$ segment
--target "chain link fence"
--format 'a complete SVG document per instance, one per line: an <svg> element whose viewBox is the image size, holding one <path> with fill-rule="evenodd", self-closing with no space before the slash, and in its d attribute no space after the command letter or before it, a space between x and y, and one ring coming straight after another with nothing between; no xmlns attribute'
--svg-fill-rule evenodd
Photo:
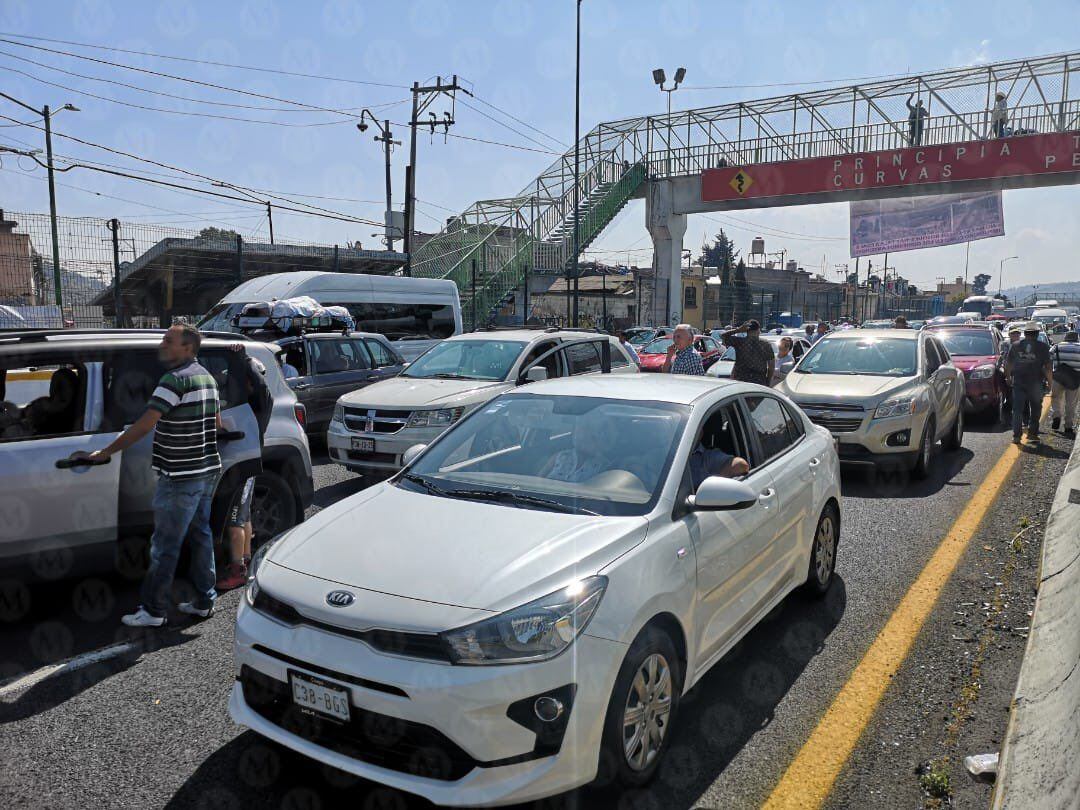
<svg viewBox="0 0 1080 810"><path fill-rule="evenodd" d="M280 272L315 271L393 273L403 264L404 254L378 250L363 250L358 244L331 245L290 241L250 242L230 228L207 227L197 230L92 217L57 217L56 253L53 249L51 217L46 214L0 211L0 328L41 328L135 326L163 326L178 320L193 320L204 314L231 289L252 277Z"/></svg>

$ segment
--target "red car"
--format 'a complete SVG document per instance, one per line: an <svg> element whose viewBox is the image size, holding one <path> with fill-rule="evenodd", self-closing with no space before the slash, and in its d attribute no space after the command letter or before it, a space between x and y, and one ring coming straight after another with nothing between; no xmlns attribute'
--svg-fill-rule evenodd
<svg viewBox="0 0 1080 810"><path fill-rule="evenodd" d="M954 365L964 373L965 385L965 412L983 415L990 420L1001 420L1007 393L1003 372L999 365L1002 337L997 329L984 326L942 325L927 327L944 345L950 354Z"/></svg>
<svg viewBox="0 0 1080 810"><path fill-rule="evenodd" d="M664 337L655 340L638 350L641 372L661 372L666 358L668 349L673 343L673 339L669 337ZM704 368L707 369L720 358L723 352L723 346L713 338L698 334L694 339L694 347L701 356Z"/></svg>

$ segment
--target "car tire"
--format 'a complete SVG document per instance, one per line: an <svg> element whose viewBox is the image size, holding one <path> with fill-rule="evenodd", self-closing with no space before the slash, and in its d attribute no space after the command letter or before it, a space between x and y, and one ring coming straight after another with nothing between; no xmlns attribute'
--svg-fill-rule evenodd
<svg viewBox="0 0 1080 810"><path fill-rule="evenodd" d="M654 778L672 739L671 729L679 704L683 675L677 650L668 635L653 627L647 627L630 647L617 676L605 718L597 786L624 790L643 787ZM641 718L626 737L635 713ZM666 705L666 714L656 710ZM661 736L658 743L655 738L658 732Z"/></svg>
<svg viewBox="0 0 1080 810"><path fill-rule="evenodd" d="M912 477L918 479L925 479L929 474L932 465L935 445L936 421L932 415L927 420L919 447L918 453L912 471Z"/></svg>
<svg viewBox="0 0 1080 810"><path fill-rule="evenodd" d="M253 529L252 550L263 542L295 526L298 520L296 499L286 480L279 474L271 470L264 470L256 476L252 498L251 517Z"/></svg>
<svg viewBox="0 0 1080 810"><path fill-rule="evenodd" d="M950 452L955 452L961 449L964 435L964 414L962 409L960 409L952 427L948 434L942 442L944 449Z"/></svg>
<svg viewBox="0 0 1080 810"><path fill-rule="evenodd" d="M830 503L823 509L816 528L812 545L806 581L803 586L803 593L813 598L823 598L827 593L833 584L840 531L840 522L836 507Z"/></svg>

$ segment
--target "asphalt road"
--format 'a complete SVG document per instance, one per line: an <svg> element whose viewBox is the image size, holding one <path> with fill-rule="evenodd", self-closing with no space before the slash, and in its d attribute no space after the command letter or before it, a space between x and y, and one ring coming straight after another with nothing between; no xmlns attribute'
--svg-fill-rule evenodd
<svg viewBox="0 0 1080 810"><path fill-rule="evenodd" d="M424 803L296 757L231 724L225 706L233 675L231 659L232 615L240 593L225 594L211 620L176 624L162 633L118 629L118 617L137 602L134 584L116 578L25 589L10 580L0 587L0 674L0 738L0 803L7 807L281 808L311 810L347 805L365 808L423 807ZM1006 432L977 428L968 432L960 452L941 455L929 481L871 480L859 474L844 476L844 514L836 584L828 600L812 603L793 595L759 626L685 698L665 768L651 789L621 796L573 795L554 803L579 807L736 808L757 806L765 798L1008 441ZM937 690L934 717L911 706L927 697L925 667L951 668L964 683L965 657L956 643L936 643L960 603L986 600L981 572L1001 581L996 568L973 552L966 557L900 675L837 789L844 805L919 806L918 759L938 756L935 746L953 698L946 685ZM1013 485L992 511L970 548L982 548L984 532L998 544L1021 513L1035 515L1054 487L1068 447L1055 438L1039 451L1025 451L1025 490ZM131 645L123 655L12 690L9 680L77 654L119 642ZM364 481L325 463L316 470L316 510L357 491ZM1000 644L995 701L1008 691L1023 647ZM998 705L976 737L978 745L1003 732L1006 716ZM1016 582L1019 590L1039 552L1034 531ZM890 759L893 727L912 744ZM878 790L904 774L904 790Z"/></svg>

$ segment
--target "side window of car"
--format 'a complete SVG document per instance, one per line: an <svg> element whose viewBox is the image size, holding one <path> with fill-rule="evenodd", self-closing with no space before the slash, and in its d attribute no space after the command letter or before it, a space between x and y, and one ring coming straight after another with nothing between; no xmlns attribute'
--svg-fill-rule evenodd
<svg viewBox="0 0 1080 810"><path fill-rule="evenodd" d="M302 339L285 345L279 356L279 358L283 366L287 365L294 369L297 376L303 377L308 375L308 369L307 357L304 351L304 345ZM292 376L292 371L290 370L286 377Z"/></svg>
<svg viewBox="0 0 1080 810"><path fill-rule="evenodd" d="M752 430L756 433L761 452L761 459L755 459L754 467L760 466L789 448L795 441L788 429L789 417L780 401L772 397L762 396L749 396L744 399L750 416Z"/></svg>
<svg viewBox="0 0 1080 810"><path fill-rule="evenodd" d="M0 441L14 441L83 432L88 374L92 372L86 365L79 363L61 363L8 370L4 372L5 385L0 403Z"/></svg>
<svg viewBox="0 0 1080 810"><path fill-rule="evenodd" d="M367 370L372 368L372 356L369 352L365 341L355 339L340 341L341 351L348 364L348 370Z"/></svg>
<svg viewBox="0 0 1080 810"><path fill-rule="evenodd" d="M793 443L798 441L805 433L803 420L798 415L794 413L790 407L785 404L783 409L787 422L789 434Z"/></svg>
<svg viewBox="0 0 1080 810"><path fill-rule="evenodd" d="M213 350L200 353L199 361L217 382L220 405L222 409L233 407L247 401L244 365L245 361L242 353L228 350Z"/></svg>
<svg viewBox="0 0 1080 810"><path fill-rule="evenodd" d="M926 373L929 375L937 371L941 364L941 360L931 339L926 339L923 344L923 348L925 355L925 361Z"/></svg>
<svg viewBox="0 0 1080 810"><path fill-rule="evenodd" d="M519 368L523 371L534 361L542 355L556 346L556 341L548 341L539 342L530 350ZM555 353L543 360L540 365L547 370L548 378L555 378L559 376L559 371L558 354Z"/></svg>
<svg viewBox="0 0 1080 810"><path fill-rule="evenodd" d="M364 342L374 359L375 365L378 368L395 365L399 362L398 358L392 354L386 346L376 339L365 339Z"/></svg>
<svg viewBox="0 0 1080 810"><path fill-rule="evenodd" d="M630 365L630 361L616 341L612 341L610 353L610 364L612 368L626 367Z"/></svg>
<svg viewBox="0 0 1080 810"><path fill-rule="evenodd" d="M582 343L569 346L564 350L571 375L575 375L601 371L601 359L594 343Z"/></svg>
<svg viewBox="0 0 1080 810"><path fill-rule="evenodd" d="M165 369L154 351L133 351L115 355L105 361L103 368L104 394L104 428L108 430L121 430L127 425L134 423L144 413L148 401Z"/></svg>
<svg viewBox="0 0 1080 810"><path fill-rule="evenodd" d="M951 355L944 345L935 338L931 340L937 352L941 362L943 364L951 361Z"/></svg>

